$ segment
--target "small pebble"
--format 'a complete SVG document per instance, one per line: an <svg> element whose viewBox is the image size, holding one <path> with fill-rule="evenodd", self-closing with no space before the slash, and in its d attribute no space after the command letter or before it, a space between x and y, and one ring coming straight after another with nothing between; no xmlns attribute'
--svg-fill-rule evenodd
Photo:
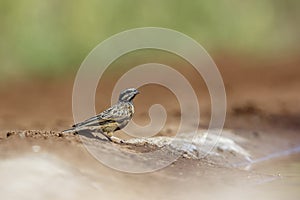
<svg viewBox="0 0 300 200"><path fill-rule="evenodd" d="M23 131L19 133L20 138L24 139L26 137L25 132L26 131Z"/></svg>

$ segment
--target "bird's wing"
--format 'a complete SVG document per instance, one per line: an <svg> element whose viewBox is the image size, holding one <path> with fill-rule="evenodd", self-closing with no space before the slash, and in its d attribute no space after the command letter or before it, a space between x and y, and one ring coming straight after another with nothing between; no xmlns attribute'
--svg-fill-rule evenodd
<svg viewBox="0 0 300 200"><path fill-rule="evenodd" d="M73 125L73 127L77 127L90 126L100 125L110 121L113 122L117 121L121 121L128 117L126 112L124 112L124 106L117 104L113 106L99 114L84 121L80 123Z"/></svg>

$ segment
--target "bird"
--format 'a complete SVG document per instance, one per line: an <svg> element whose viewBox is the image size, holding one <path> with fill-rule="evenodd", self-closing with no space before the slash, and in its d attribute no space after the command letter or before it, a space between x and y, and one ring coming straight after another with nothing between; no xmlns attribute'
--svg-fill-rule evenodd
<svg viewBox="0 0 300 200"><path fill-rule="evenodd" d="M67 133L83 131L89 131L93 132L100 133L106 137L109 141L118 143L122 143L123 141L113 136L113 132L123 129L127 125L132 118L134 113L134 109L133 100L136 95L140 93L137 89L133 88L128 88L120 93L119 97L118 102L110 107L99 114L84 121L73 125L72 128L63 131L62 133Z"/></svg>

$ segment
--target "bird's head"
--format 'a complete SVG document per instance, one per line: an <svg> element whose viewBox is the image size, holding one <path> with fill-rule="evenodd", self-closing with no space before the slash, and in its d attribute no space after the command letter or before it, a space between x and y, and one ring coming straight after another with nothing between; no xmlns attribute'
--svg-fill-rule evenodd
<svg viewBox="0 0 300 200"><path fill-rule="evenodd" d="M119 97L119 101L122 102L131 102L138 93L139 95L139 91L137 89L133 88L128 88L130 89L127 89L121 92Z"/></svg>

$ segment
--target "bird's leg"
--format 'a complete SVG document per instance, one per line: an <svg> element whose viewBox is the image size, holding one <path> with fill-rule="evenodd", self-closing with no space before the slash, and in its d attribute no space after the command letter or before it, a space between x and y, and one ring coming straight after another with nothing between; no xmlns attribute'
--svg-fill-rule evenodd
<svg viewBox="0 0 300 200"><path fill-rule="evenodd" d="M113 143L117 143L120 144L125 142L121 139L117 137L113 136L113 132L109 132L108 134L107 132L108 137L110 137L110 141L115 142Z"/></svg>
<svg viewBox="0 0 300 200"><path fill-rule="evenodd" d="M123 143L125 142L121 139L114 136L113 137L113 132L107 132L99 130L98 130L95 132L100 133L104 136L111 142L118 143L118 144Z"/></svg>
<svg viewBox="0 0 300 200"><path fill-rule="evenodd" d="M112 138L107 136L105 137L111 142L113 142Z"/></svg>
<svg viewBox="0 0 300 200"><path fill-rule="evenodd" d="M107 133L100 130L95 130L95 132L99 133L106 137L111 143L112 141L112 140L108 134Z"/></svg>

